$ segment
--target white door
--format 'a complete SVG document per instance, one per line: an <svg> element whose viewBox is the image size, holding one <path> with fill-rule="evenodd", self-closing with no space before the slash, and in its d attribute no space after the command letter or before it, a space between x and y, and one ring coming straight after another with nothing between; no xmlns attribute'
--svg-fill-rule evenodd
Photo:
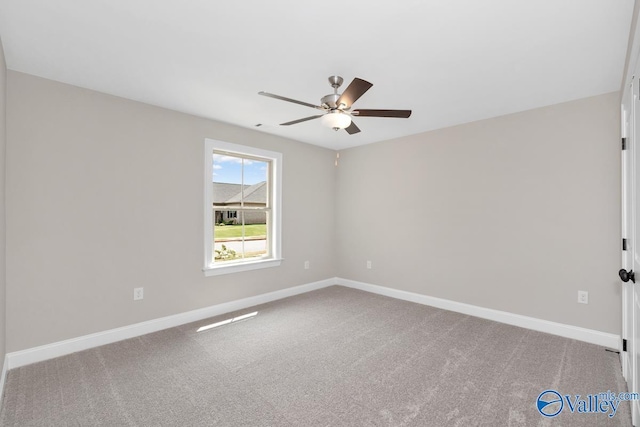
<svg viewBox="0 0 640 427"><path fill-rule="evenodd" d="M633 214L631 207L631 163L629 153L632 151L628 148L631 142L629 136L629 120L631 104L631 89L625 93L621 110L622 126L622 137L624 138L627 150L622 150L621 162L622 178L622 222L621 229L623 242L621 265L623 270L627 271L632 269L631 244L635 242L631 238L631 218ZM630 338L633 334L633 291L632 282L627 281L622 283L622 337L630 348L632 343ZM628 352L621 351L621 362L624 377L629 384L630 389L632 379L631 374L633 371L631 364L633 358L629 357Z"/></svg>
<svg viewBox="0 0 640 427"><path fill-rule="evenodd" d="M631 219L632 243L630 252L632 257L631 266L634 272L640 272L640 207L638 203L640 199L640 145L638 139L638 130L640 126L639 90L638 79L634 79L632 86L628 141L630 141L630 156L632 165L631 170L632 177L631 194L631 205L632 215ZM638 392L640 387L640 343L639 339L640 331L640 297L638 288L639 284L628 282L631 289L630 296L633 302L632 307L632 322L633 332L631 345L627 352L632 358L633 388L632 392ZM633 423L638 424L640 420L640 401L632 400L632 407Z"/></svg>
<svg viewBox="0 0 640 427"><path fill-rule="evenodd" d="M638 80L634 79L623 95L622 118L622 135L626 142L626 149L622 153L622 197L622 234L626 241L626 248L623 252L622 259L622 268L619 273L623 282L623 338L627 340L627 351L622 353L621 359L623 370L630 392L638 392L640 384L640 374L638 370L640 363L640 244L640 185L640 147L636 130L640 125L640 113ZM640 402L636 400L631 400L633 425L638 425L640 420ZM638 272L638 285L632 275Z"/></svg>

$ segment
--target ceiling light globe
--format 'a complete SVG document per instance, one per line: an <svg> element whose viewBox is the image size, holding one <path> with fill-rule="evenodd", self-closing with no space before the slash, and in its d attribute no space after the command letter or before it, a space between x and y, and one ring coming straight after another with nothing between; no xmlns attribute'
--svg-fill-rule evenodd
<svg viewBox="0 0 640 427"><path fill-rule="evenodd" d="M351 124L351 117L347 114L340 111L332 111L322 116L321 121L322 125L335 129L333 130L343 129L347 127Z"/></svg>

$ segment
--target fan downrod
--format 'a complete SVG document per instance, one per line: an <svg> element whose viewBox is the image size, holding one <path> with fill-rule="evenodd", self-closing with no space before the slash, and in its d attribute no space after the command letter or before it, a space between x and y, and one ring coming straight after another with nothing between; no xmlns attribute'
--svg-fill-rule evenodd
<svg viewBox="0 0 640 427"><path fill-rule="evenodd" d="M336 103L340 96L338 93L338 88L343 84L343 77L335 75L329 77L328 80L330 84L334 90L334 94L329 94L321 98L321 105L330 110L334 110L338 108L338 106Z"/></svg>

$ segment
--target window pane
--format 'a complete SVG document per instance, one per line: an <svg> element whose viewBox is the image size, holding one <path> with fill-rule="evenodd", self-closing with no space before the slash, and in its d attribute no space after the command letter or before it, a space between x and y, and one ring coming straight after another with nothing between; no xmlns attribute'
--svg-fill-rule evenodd
<svg viewBox="0 0 640 427"><path fill-rule="evenodd" d="M261 257L267 255L267 213L263 211L238 211L214 210L214 248L213 261L217 262L238 261L243 259ZM230 213L235 214L236 218L231 221L224 220Z"/></svg>
<svg viewBox="0 0 640 427"><path fill-rule="evenodd" d="M267 181L269 170L269 161L264 161L223 154L213 152L213 182L236 184L242 184L249 186Z"/></svg>
<svg viewBox="0 0 640 427"><path fill-rule="evenodd" d="M213 174L212 181L217 183L240 184L242 183L242 158L238 157L213 153Z"/></svg>
<svg viewBox="0 0 640 427"><path fill-rule="evenodd" d="M245 241L244 254L245 258L261 257L267 255L267 213L263 211L244 211L245 235Z"/></svg>
<svg viewBox="0 0 640 427"><path fill-rule="evenodd" d="M250 185L254 185L265 182L267 181L268 171L268 162L255 160L251 159L244 159L243 176L244 183Z"/></svg>

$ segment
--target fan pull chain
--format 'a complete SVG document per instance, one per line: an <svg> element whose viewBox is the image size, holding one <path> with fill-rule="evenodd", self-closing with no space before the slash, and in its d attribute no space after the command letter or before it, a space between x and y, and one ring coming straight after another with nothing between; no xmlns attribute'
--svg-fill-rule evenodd
<svg viewBox="0 0 640 427"><path fill-rule="evenodd" d="M339 152L336 153L335 165L337 168L339 159L340 155Z"/></svg>

